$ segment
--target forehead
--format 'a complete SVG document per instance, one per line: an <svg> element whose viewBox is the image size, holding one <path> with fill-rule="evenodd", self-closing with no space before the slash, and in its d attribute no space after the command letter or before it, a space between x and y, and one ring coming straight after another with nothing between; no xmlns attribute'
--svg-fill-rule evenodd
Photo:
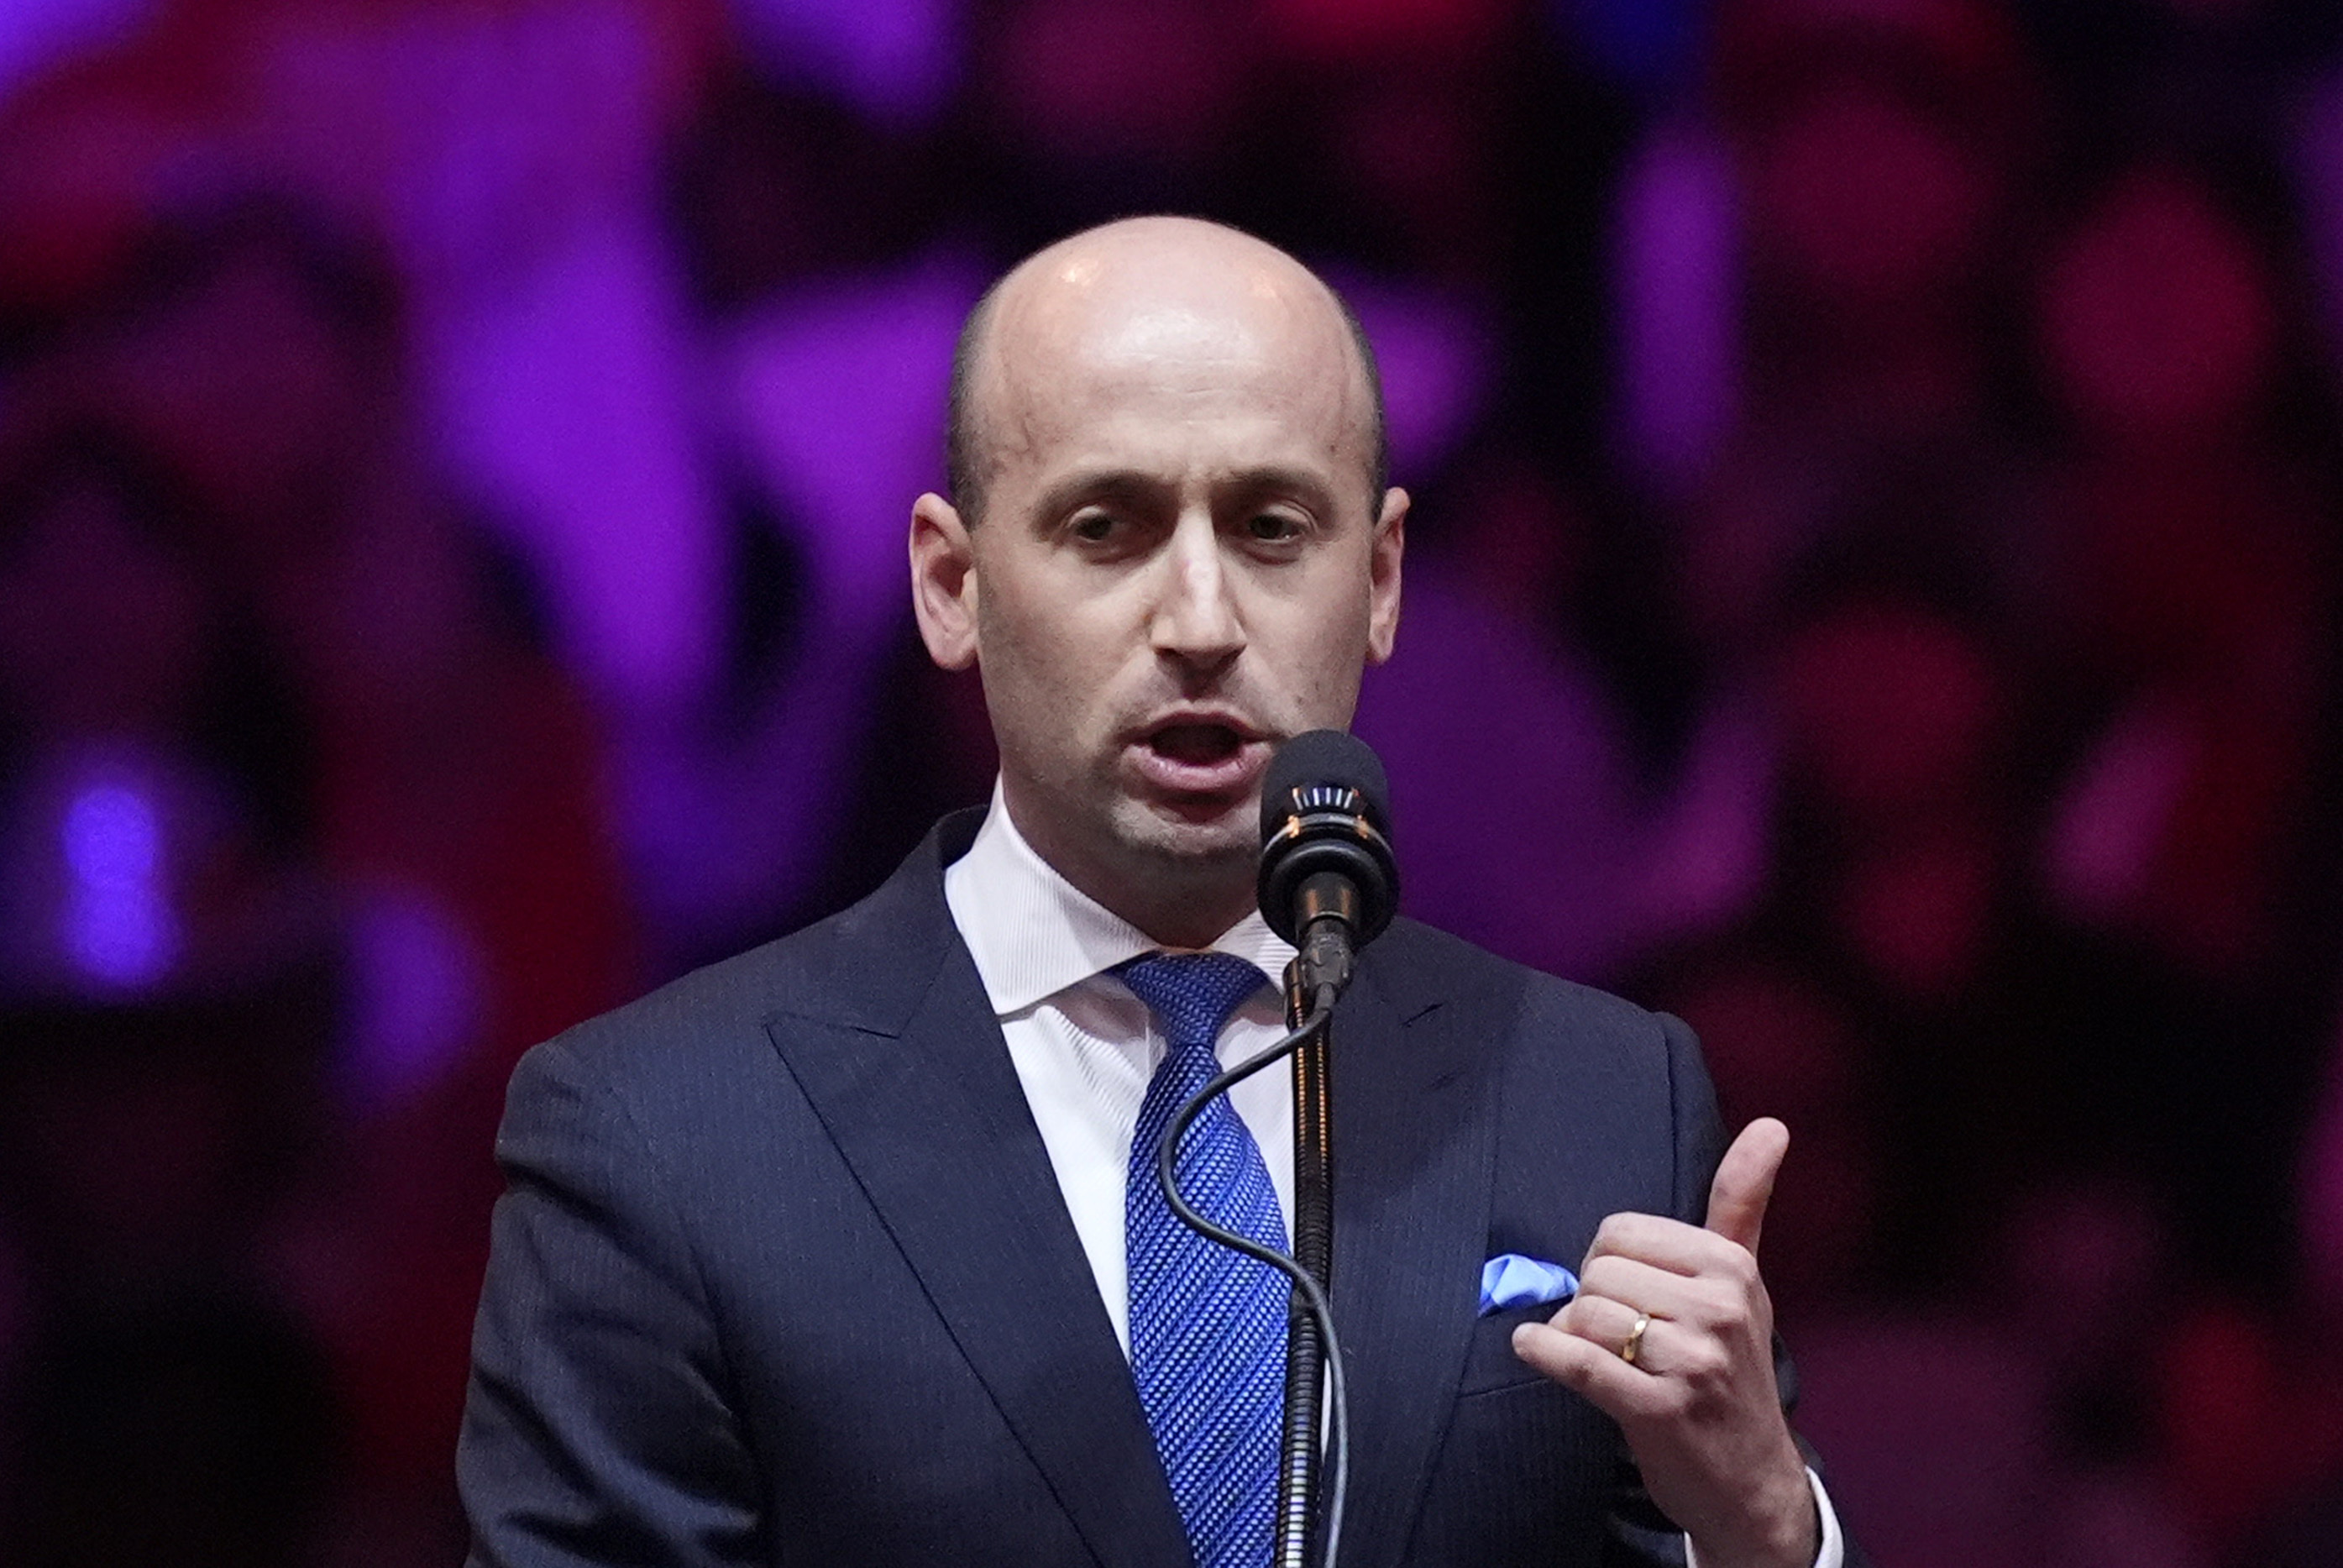
<svg viewBox="0 0 2343 1568"><path fill-rule="evenodd" d="M1279 252L1231 246L1158 255L1082 252L1041 257L1004 286L988 337L988 352L977 383L995 471L1072 460L1101 444L1131 461L1210 468L1267 462L1334 469L1368 466L1372 409L1364 374L1339 309L1322 284Z"/></svg>

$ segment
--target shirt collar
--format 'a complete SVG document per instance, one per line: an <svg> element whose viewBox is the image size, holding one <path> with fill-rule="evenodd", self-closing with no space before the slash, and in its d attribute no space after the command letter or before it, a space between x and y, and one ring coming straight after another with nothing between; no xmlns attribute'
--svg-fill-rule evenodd
<svg viewBox="0 0 2343 1568"><path fill-rule="evenodd" d="M972 957L997 1016L1007 1018L1131 959L1159 950L1161 945L1074 887L1029 845L1011 820L997 779L990 810L968 853L946 870L946 897L952 917ZM1245 959L1277 984L1295 950L1273 933L1255 910L1212 943L1212 950Z"/></svg>

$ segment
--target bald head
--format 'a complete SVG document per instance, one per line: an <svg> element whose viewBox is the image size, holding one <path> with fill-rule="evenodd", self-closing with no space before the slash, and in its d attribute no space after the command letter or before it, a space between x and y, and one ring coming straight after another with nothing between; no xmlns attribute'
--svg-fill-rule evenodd
<svg viewBox="0 0 2343 1568"><path fill-rule="evenodd" d="M1044 354L1057 337L1111 326L1143 350L1148 333L1176 333L1208 317L1240 334L1266 327L1336 336L1353 371L1348 394L1357 416L1349 422L1371 512L1380 506L1388 480L1388 447L1381 384L1371 346L1357 317L1339 294L1290 255L1241 230L1202 219L1142 216L1077 233L1036 253L998 279L970 311L957 340L950 386L947 459L950 498L967 523L977 523L1002 442L1017 440L1017 392L1037 339Z"/></svg>
<svg viewBox="0 0 2343 1568"><path fill-rule="evenodd" d="M1204 947L1252 907L1261 777L1281 739L1350 722L1366 667L1390 656L1397 629L1407 496L1379 482L1381 425L1371 361L1333 292L1284 252L1221 225L1158 216L1111 224L1049 247L1008 274L975 315L960 355L957 496L921 495L913 504L908 541L915 611L929 654L944 668L978 668L1001 759L1001 798L1028 844L1075 887L1162 944Z"/></svg>

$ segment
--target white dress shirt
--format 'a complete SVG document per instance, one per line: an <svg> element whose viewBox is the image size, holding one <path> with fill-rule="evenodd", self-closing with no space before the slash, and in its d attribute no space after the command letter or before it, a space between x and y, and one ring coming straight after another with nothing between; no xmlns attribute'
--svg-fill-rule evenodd
<svg viewBox="0 0 2343 1568"><path fill-rule="evenodd" d="M1161 947L1073 887L1031 849L1015 829L996 787L992 807L968 854L946 869L946 902L980 973L1115 1332L1129 1355L1124 1197L1131 1147L1147 1086L1169 1048L1147 1005L1108 970ZM1225 1068L1253 1055L1285 1035L1281 977L1293 951L1255 911L1222 936L1212 948L1252 962L1263 972L1263 986L1242 1005L1217 1041L1216 1055ZM1290 1238L1293 1178L1292 1091L1290 1067L1273 1063L1231 1090L1231 1101L1261 1148Z"/></svg>
<svg viewBox="0 0 2343 1568"><path fill-rule="evenodd" d="M1034 851L1011 822L997 782L990 809L969 852L945 869L945 895L950 912L975 962L1119 1342L1129 1355L1124 1199L1131 1147L1148 1083L1168 1048L1149 1008L1110 969L1162 946L1076 889ZM1293 951L1255 911L1223 934L1211 949L1242 958L1262 970L1263 985L1239 1008L1217 1041L1216 1055L1225 1068L1253 1055L1285 1034L1282 977ZM1235 1086L1229 1097L1262 1151L1289 1237L1292 1201L1292 1089L1290 1067L1275 1063ZM1822 1519L1823 1545L1815 1568L1840 1568L1844 1551L1835 1511L1809 1472Z"/></svg>

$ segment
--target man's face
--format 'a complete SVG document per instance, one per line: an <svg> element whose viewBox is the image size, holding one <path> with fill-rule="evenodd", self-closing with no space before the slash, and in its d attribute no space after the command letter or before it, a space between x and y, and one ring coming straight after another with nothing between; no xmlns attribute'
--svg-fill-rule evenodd
<svg viewBox="0 0 2343 1568"><path fill-rule="evenodd" d="M1162 940L1206 941L1248 909L1261 776L1274 745L1299 731L1349 723L1365 661L1388 657L1396 623L1404 496L1393 490L1371 510L1368 393L1339 317L1322 288L1287 260L1232 235L1174 230L1170 245L1072 252L1015 280L999 299L977 387L990 464L982 523L968 530L932 496L915 513L913 548L924 633L940 663L978 662L1001 753L1005 795L1020 832L1077 886Z"/></svg>

